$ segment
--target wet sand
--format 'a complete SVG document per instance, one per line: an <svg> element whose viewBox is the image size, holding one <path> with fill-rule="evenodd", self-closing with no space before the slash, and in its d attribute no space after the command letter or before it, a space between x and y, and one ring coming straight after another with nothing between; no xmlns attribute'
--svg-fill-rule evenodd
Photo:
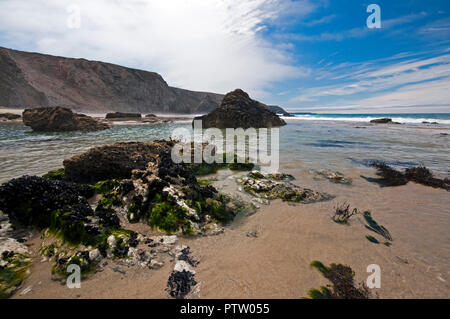
<svg viewBox="0 0 450 319"><path fill-rule="evenodd" d="M201 283L200 292L196 297L205 298L300 298L306 296L308 290L329 283L318 272L309 267L311 261L318 260L327 265L331 263L341 263L349 265L356 273L356 282L365 281L368 275L366 269L369 264L378 264L381 268L381 288L372 290L381 298L450 298L450 197L447 191L410 183L404 186L389 188L382 188L359 177L361 172L356 170L349 175L354 179L352 186L335 184L323 179L316 180L313 174L302 172L291 172L296 178L295 184L332 194L337 197L331 201L309 204L290 204L278 200L263 206L254 215L240 219L224 231L221 235L190 239L181 237L179 243L189 245L193 254L200 262L196 269L196 280ZM156 270L143 269L138 266L129 267L115 264L111 260L104 271L93 275L82 282L80 289L70 289L51 279L50 263L40 261L42 257L37 257L31 268L31 273L13 298L169 298L165 288L174 264L168 260L163 268ZM371 243L364 236L375 234L364 228L361 217L352 218L349 226L336 224L330 218L333 207L345 201L361 210L371 209L373 218L388 229L394 239L391 247ZM237 189L235 181L225 177L214 183L225 190ZM38 250L38 237L30 242L33 252ZM114 266L126 270L126 275L113 271ZM247 237L249 231L258 231L258 237ZM33 289L23 296L19 294L30 285Z"/></svg>

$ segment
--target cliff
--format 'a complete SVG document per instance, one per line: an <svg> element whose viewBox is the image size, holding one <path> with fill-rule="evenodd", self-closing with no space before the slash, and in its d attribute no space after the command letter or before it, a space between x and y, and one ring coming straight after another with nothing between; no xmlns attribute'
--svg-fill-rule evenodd
<svg viewBox="0 0 450 319"><path fill-rule="evenodd" d="M30 108L54 106L66 107L76 111L89 112L95 113L100 112L114 111L148 113L194 113L198 109L215 102L219 105L224 95L212 93L191 91L170 87L159 74L120 66L102 62L60 57L12 50L0 47L0 106L10 108Z"/></svg>

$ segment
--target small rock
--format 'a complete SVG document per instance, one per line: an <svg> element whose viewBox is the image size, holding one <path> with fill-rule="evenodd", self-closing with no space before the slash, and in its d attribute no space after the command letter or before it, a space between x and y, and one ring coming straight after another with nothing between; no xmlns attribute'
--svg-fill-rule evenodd
<svg viewBox="0 0 450 319"><path fill-rule="evenodd" d="M178 272L186 271L191 273L194 274L196 273L191 267L188 263L183 260L177 260L176 264L173 271Z"/></svg>
<svg viewBox="0 0 450 319"><path fill-rule="evenodd" d="M177 235L174 235L170 236L158 236L152 239L156 242L158 242L164 245L172 245L176 243L178 239Z"/></svg>
<svg viewBox="0 0 450 319"><path fill-rule="evenodd" d="M247 233L247 237L250 237L257 238L259 235L258 231L250 231Z"/></svg>
<svg viewBox="0 0 450 319"><path fill-rule="evenodd" d="M94 249L89 252L89 260L94 261L94 262L98 261L102 259L102 256L99 250L100 249Z"/></svg>
<svg viewBox="0 0 450 319"><path fill-rule="evenodd" d="M153 259L150 261L149 268L154 269L159 269L164 266L164 262L162 261L160 261Z"/></svg>
<svg viewBox="0 0 450 319"><path fill-rule="evenodd" d="M31 292L33 287L31 286L30 286L26 288L20 293L21 296L25 295L30 292Z"/></svg>
<svg viewBox="0 0 450 319"><path fill-rule="evenodd" d="M119 268L115 267L111 269L114 270L112 271L125 275L126 273L127 272Z"/></svg>

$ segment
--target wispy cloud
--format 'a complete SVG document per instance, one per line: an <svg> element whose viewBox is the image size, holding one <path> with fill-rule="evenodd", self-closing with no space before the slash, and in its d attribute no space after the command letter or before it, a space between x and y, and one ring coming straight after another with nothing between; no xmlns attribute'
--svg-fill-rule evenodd
<svg viewBox="0 0 450 319"><path fill-rule="evenodd" d="M287 50L280 46L275 48L260 34L266 27L295 15L297 19L302 19L317 7L312 1L252 0L200 0L186 1L182 0L160 1L134 0L95 1L47 0L26 1L2 0L0 4L0 38L7 42L0 45L58 55L99 60L160 72L170 84L190 89L225 92L241 86L256 97L264 96L266 90L275 82L291 79L304 75L306 69L293 63ZM68 5L78 3L81 10L81 29L67 29Z"/></svg>
<svg viewBox="0 0 450 319"><path fill-rule="evenodd" d="M406 25L418 20L428 15L424 12L417 14L413 14L402 16L397 18L382 20L382 29L370 29L364 26L345 30L341 31L331 32L323 32L319 34L308 35L299 33L293 34L281 34L277 35L278 38L283 39L289 39L290 41L309 42L338 41L336 42L343 41L349 39L353 39L362 38L375 32L379 33L387 31L391 32L396 27Z"/></svg>
<svg viewBox="0 0 450 319"><path fill-rule="evenodd" d="M311 27L315 26L329 23L333 21L336 17L336 15L335 14L331 14L323 17L319 19L303 22L302 24L306 26Z"/></svg>
<svg viewBox="0 0 450 319"><path fill-rule="evenodd" d="M400 62L396 59L381 66L377 63L366 62L359 65L351 64L336 66L337 72L335 79L338 83L330 85L305 89L301 90L301 94L291 99L291 105L301 102L306 108L314 103L314 109L339 109L344 103L347 110L351 105L354 109L393 107L421 105L446 105L450 112L450 54L442 53L436 57L424 58L410 57ZM332 97L335 101L323 103L324 97Z"/></svg>
<svg viewBox="0 0 450 319"><path fill-rule="evenodd" d="M425 25L418 30L418 34L422 36L426 36L431 37L435 39L442 39L448 41L446 42L450 42L450 18L442 18L444 19L439 19Z"/></svg>

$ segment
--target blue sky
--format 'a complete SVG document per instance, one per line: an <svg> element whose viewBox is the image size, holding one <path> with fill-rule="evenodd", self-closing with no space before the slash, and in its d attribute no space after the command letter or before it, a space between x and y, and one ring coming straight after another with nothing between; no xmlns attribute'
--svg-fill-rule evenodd
<svg viewBox="0 0 450 319"><path fill-rule="evenodd" d="M29 51L110 62L160 73L170 85L190 89L224 93L239 87L249 92L251 96L269 104L277 104L291 110L337 113L438 112L450 112L450 0L423 1L413 0L336 1L288 0L127 0L68 1L64 0L0 0L0 46ZM369 29L366 24L368 4L377 3L381 9L381 29Z"/></svg>

